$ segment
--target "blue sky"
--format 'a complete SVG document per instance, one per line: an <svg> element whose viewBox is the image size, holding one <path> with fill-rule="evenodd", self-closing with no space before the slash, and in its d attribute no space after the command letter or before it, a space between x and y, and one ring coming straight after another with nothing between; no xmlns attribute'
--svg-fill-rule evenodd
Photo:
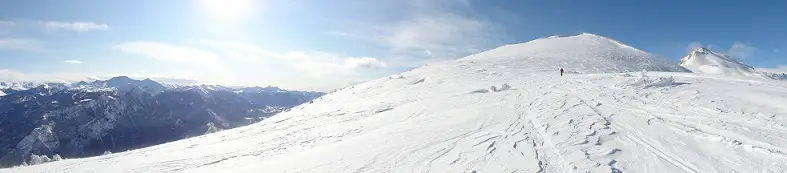
<svg viewBox="0 0 787 173"><path fill-rule="evenodd" d="M518 43L552 35L588 32L608 37L677 62L691 47L704 46L716 51L738 56L750 65L761 68L780 68L787 71L787 22L786 1L626 1L620 0L600 1L436 0L243 0L146 0L124 1L72 0L66 1L26 0L22 1L0 1L0 80L78 80L123 75L135 77L149 77L163 81L182 83L201 82L235 85L273 85L296 89L329 90L410 69L431 62L457 58L506 44Z"/></svg>

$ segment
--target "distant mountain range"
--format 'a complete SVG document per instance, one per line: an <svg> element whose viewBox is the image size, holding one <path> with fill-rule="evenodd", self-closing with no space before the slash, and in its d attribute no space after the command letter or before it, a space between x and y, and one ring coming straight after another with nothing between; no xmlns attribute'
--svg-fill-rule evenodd
<svg viewBox="0 0 787 173"><path fill-rule="evenodd" d="M175 86L165 85L149 79L137 80L121 76L109 79L89 82L63 83L0 82L0 162L4 167L21 164L30 159L32 155L43 155L52 156L57 154L65 158L96 156L108 151L113 152L135 149L200 135L219 130L242 126L257 122L290 108L324 95L320 92L291 91L273 87L228 87L212 85L184 86Z"/></svg>

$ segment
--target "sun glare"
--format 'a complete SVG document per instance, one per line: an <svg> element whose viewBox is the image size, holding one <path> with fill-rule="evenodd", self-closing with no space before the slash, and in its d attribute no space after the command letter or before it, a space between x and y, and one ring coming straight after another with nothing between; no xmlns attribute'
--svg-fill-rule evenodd
<svg viewBox="0 0 787 173"><path fill-rule="evenodd" d="M202 9L208 17L215 20L228 21L241 20L250 16L253 11L255 4L256 0L199 0L200 5Z"/></svg>

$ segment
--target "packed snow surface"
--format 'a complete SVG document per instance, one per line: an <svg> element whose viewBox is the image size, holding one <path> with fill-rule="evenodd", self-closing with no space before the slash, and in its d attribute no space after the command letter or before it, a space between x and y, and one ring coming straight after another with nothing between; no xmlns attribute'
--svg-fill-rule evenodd
<svg viewBox="0 0 787 173"><path fill-rule="evenodd" d="M206 172L478 172L787 172L787 83L782 81L675 72L641 72L642 68L682 71L644 56L640 59L630 59L631 64L606 62L596 67L568 63L564 66L589 72L594 71L606 74L569 74L561 77L556 70L545 70L537 59L551 59L548 63L574 61L557 55L515 54L512 49L507 56L476 57L431 64L425 67L346 88L327 95L256 124L141 149L82 159L69 159L32 166L4 169L0 172ZM607 59L624 54L588 52L589 56L578 56L576 61L588 59ZM610 73L623 70L629 73ZM658 62L650 65L644 61Z"/></svg>

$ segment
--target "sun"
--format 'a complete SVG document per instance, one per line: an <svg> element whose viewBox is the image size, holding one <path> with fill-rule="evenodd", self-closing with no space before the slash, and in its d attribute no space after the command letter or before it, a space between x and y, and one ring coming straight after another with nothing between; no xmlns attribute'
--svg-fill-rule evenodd
<svg viewBox="0 0 787 173"><path fill-rule="evenodd" d="M199 4L202 9L208 17L215 20L228 21L232 21L241 20L246 18L250 16L254 9L255 4L256 0L199 0Z"/></svg>

